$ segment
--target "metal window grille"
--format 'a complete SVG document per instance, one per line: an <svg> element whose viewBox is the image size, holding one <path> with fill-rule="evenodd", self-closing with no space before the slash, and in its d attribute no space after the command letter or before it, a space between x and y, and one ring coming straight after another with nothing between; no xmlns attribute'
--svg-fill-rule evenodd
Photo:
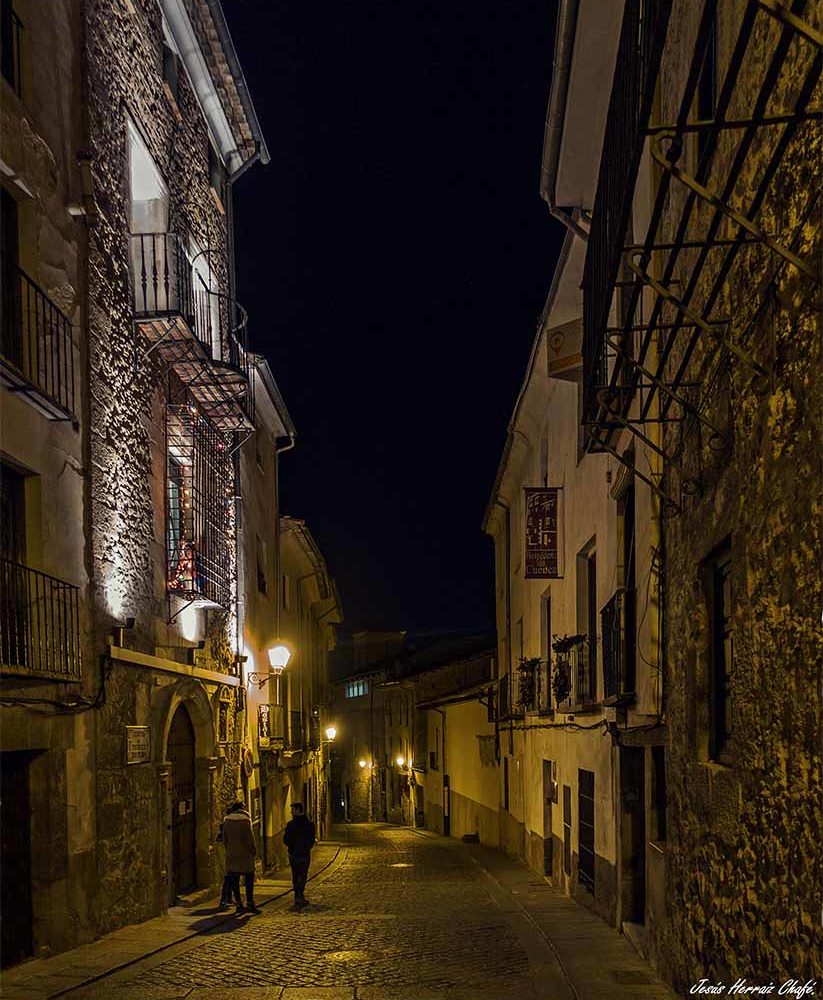
<svg viewBox="0 0 823 1000"><path fill-rule="evenodd" d="M668 512L680 511L683 499L702 490L702 469L689 453L696 439L720 453L729 445L727 419L717 391L731 362L751 372L753 386L766 384L771 374L769 356L753 343L752 328L771 305L782 273L795 274L803 288L804 306L812 306L813 285L821 283L816 262L802 242L806 224L819 209L815 184L793 184L792 166L807 162L809 145L819 127L819 93L823 36L808 16L810 5L755 0L736 6L724 51L716 53L718 0L702 1L694 44L687 53L677 49L677 60L689 60L678 91L671 81L663 104L672 108L670 123L650 124L653 95L659 79L672 0L626 0L584 275L584 419L590 434L589 447L625 460L615 447L616 435L626 428L665 462L663 482L641 476L660 495ZM625 239L638 167L646 141L659 174L648 230L635 244ZM632 276L617 328L607 326L612 299L624 262ZM688 164L689 136L698 135L695 167ZM662 423L663 442L649 438L647 424ZM780 227L781 214L797 221Z"/></svg>
<svg viewBox="0 0 823 1000"><path fill-rule="evenodd" d="M191 402L166 404L167 474L166 481L168 591L185 599L224 608L230 604L231 537L233 518L233 471L230 456L230 437L216 430Z"/></svg>
<svg viewBox="0 0 823 1000"><path fill-rule="evenodd" d="M0 635L1 673L10 675L48 677L67 680L79 680L81 676L81 659L78 587L3 557L0 561Z"/></svg>

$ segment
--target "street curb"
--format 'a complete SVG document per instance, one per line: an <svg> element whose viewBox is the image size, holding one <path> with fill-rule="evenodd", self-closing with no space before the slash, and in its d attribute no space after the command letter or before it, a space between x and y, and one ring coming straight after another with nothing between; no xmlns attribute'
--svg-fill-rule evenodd
<svg viewBox="0 0 823 1000"><path fill-rule="evenodd" d="M56 1000L60 997L67 996L76 991L115 974L177 946L207 933L215 928L235 919L237 914L228 913L214 917L204 926L173 941L168 942L142 954L105 970L71 986L62 988L46 996L45 1000ZM333 865L346 845L338 844L332 857L307 880L312 882ZM288 889L270 897L258 905L260 909L291 894L293 890Z"/></svg>

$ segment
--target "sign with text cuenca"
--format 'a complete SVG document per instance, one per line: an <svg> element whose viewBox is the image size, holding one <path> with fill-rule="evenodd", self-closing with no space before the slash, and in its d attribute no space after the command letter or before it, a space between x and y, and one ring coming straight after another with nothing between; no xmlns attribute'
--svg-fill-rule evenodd
<svg viewBox="0 0 823 1000"><path fill-rule="evenodd" d="M525 488L525 579L543 579L560 578L559 542L559 488Z"/></svg>

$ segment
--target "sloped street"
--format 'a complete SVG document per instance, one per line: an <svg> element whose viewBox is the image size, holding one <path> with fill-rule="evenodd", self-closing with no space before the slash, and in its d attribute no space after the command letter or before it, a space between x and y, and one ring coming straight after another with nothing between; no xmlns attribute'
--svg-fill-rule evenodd
<svg viewBox="0 0 823 1000"><path fill-rule="evenodd" d="M309 907L296 911L290 895L270 900L258 916L231 917L190 938L79 988L51 993L77 1000L117 997L126 1000L271 1000L510 1000L594 1000L611 996L620 1000L669 1000L674 995L661 985L623 939L599 919L560 895L546 882L494 850L382 824L360 824L335 829L340 848L331 864L308 885Z"/></svg>

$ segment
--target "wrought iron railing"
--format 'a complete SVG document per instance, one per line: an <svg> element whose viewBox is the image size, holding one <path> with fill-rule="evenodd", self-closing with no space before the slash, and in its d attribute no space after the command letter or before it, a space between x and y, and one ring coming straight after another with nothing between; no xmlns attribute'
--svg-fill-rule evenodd
<svg viewBox="0 0 823 1000"><path fill-rule="evenodd" d="M7 0L2 5L2 21L0 25L0 70L15 92L20 97L22 89L21 54L21 34L23 25L13 8L11 0Z"/></svg>
<svg viewBox="0 0 823 1000"><path fill-rule="evenodd" d="M601 611L602 643L604 686L604 697L609 698L632 694L635 686L634 654L635 650L635 590L621 590L616 592Z"/></svg>
<svg viewBox="0 0 823 1000"><path fill-rule="evenodd" d="M81 676L81 656L78 587L3 557L0 561L0 657L0 672L7 675L49 678L64 680L79 680Z"/></svg>
<svg viewBox="0 0 823 1000"><path fill-rule="evenodd" d="M596 645L589 642L587 637L581 635L574 644L556 655L552 681L555 703L561 710L592 703L596 700Z"/></svg>
<svg viewBox="0 0 823 1000"><path fill-rule="evenodd" d="M73 416L75 411L74 355L70 320L34 281L17 265L2 257L0 263L2 270L2 321L0 325L0 354L10 380L16 383L17 390L25 394L31 389L38 395L55 404L68 416Z"/></svg>
<svg viewBox="0 0 823 1000"><path fill-rule="evenodd" d="M174 232L131 235L130 255L135 317L139 321L180 317L214 362L223 365L229 365L248 376L249 366L246 344L248 318L245 309L235 300L209 286L188 251L186 242Z"/></svg>
<svg viewBox="0 0 823 1000"><path fill-rule="evenodd" d="M583 423L595 422L599 406L598 393L607 381L607 353L606 332L613 290L616 282L631 209L633 191L645 140L645 128L648 121L671 8L671 0L626 0L606 125L583 280L584 302L583 365L584 369Z"/></svg>

